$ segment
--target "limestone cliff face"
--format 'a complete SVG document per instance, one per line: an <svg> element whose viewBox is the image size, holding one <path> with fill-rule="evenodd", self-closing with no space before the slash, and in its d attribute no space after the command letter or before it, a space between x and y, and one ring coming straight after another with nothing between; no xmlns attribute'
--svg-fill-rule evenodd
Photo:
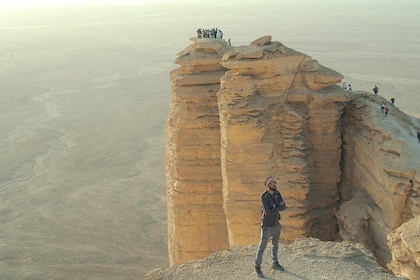
<svg viewBox="0 0 420 280"><path fill-rule="evenodd" d="M228 227L229 244L235 246L258 242L259 237L260 195L265 189L262 183L267 176L271 175L277 178L282 195L287 198L288 211L283 212L282 237L283 241L292 241L299 237L318 237L324 240L336 239L337 225L335 217L336 205L338 200L337 183L340 179L341 133L341 114L348 97L344 91L336 85L343 78L340 74L322 66L310 57L286 47L281 43L268 40L265 44L240 47L224 56L222 63L228 70L221 80L221 88L218 94L218 98L221 132L221 167L223 176L224 210ZM323 201L316 204L312 201Z"/></svg>
<svg viewBox="0 0 420 280"><path fill-rule="evenodd" d="M181 66L171 73L172 99L167 125L167 155L168 233L170 261L172 265L207 256L214 252L233 246L256 244L259 238L260 208L260 195L265 189L263 182L267 176L275 176L288 208L282 215L282 242L291 242L300 237L316 237L322 240L335 240L340 236L366 244L385 264L391 260L391 250L387 243L387 235L403 224L419 214L419 150L401 140L395 140L397 134L409 139L414 133L413 124L405 115L392 108L389 118L385 120L376 107L380 101L361 94L350 94L337 85L344 78L341 74L322 66L310 57L271 40L271 36L264 36L247 46L231 47L221 40L192 38L193 44L181 52L175 62ZM404 120L388 131L386 121L395 118L394 111ZM416 155L416 159L411 159L410 155Z"/></svg>

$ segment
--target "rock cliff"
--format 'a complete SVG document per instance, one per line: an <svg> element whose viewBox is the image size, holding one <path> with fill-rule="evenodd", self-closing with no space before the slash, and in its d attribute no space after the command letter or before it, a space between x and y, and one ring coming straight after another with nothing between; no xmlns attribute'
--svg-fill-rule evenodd
<svg viewBox="0 0 420 280"><path fill-rule="evenodd" d="M363 242L378 258L381 264L385 266L393 259L390 269L400 276L406 276L408 273L398 273L397 267L403 272L404 263L417 266L417 272L420 267L420 248L412 242L405 243L397 240L404 238L410 230L420 237L419 228L405 223L420 215L420 145L417 140L415 127L419 127L419 122L391 106L390 114L387 118L380 110L380 104L387 101L379 96L364 93L352 95L351 102L346 106L343 121L343 146L342 167L343 175L338 186L340 191L341 205L337 215L341 236L347 239ZM409 247L408 251L412 250L412 260L402 261L395 256L400 256L404 246Z"/></svg>
<svg viewBox="0 0 420 280"><path fill-rule="evenodd" d="M188 260L207 257L210 253L228 248L226 219L223 209L223 202L220 145L220 134L219 115L217 101L217 93L220 88L220 80L226 71L220 63L223 54L233 49L226 44L218 40L204 39L196 39L194 44L182 51L176 61L181 67L173 71L170 76L172 84L172 97L166 131L167 132L166 163L168 206L168 239L170 264L179 264Z"/></svg>
<svg viewBox="0 0 420 280"><path fill-rule="evenodd" d="M335 240L340 237L361 241L385 264L391 262L391 251L386 235L419 214L419 149L414 144L414 121L394 108L386 120L377 107L382 98L359 93L350 94L337 85L343 79L342 75L321 65L309 56L271 40L271 35L253 41L249 46L232 47L221 40L192 38L193 44L181 51L176 62L181 67L171 72L172 98L167 125L166 167L168 203L168 238L170 264L175 265L235 246L257 244L259 237L260 194L265 190L263 183L267 176L274 176L279 183L279 187L289 209L282 213L282 241L288 243L302 237L314 237L324 240Z"/></svg>

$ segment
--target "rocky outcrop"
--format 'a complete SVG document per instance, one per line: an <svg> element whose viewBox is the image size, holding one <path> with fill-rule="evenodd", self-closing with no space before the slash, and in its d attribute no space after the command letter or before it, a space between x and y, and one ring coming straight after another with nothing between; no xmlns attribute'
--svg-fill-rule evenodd
<svg viewBox="0 0 420 280"><path fill-rule="evenodd" d="M388 234L413 218L420 215L420 194L419 190L420 182L419 178L420 170L420 152L416 137L416 133L414 120L401 112L392 106L388 118L379 110L381 102L387 102L381 97L364 93L353 95L345 110L345 116L343 120L343 151L342 166L343 176L339 185L342 202L337 216L340 227L340 234L344 238L361 242L370 248L384 266L391 261L391 250L387 240Z"/></svg>
<svg viewBox="0 0 420 280"><path fill-rule="evenodd" d="M392 255L392 261L388 266L397 276L404 277L414 280L420 280L420 215L419 215L404 224L392 232L388 236L388 242Z"/></svg>
<svg viewBox="0 0 420 280"><path fill-rule="evenodd" d="M221 40L192 38L193 44L181 52L175 62L181 66L171 73L172 99L167 125L167 155L168 233L170 261L172 265L207 256L214 252L234 246L257 244L259 237L260 194L265 190L263 183L267 176L275 176L288 207L282 214L282 241L288 243L302 237L316 237L323 240L347 239L363 243L377 256L383 265L391 262L391 251L387 241L388 234L419 214L419 180L420 158L415 136L413 120L393 107L387 119L378 109L382 98L355 92L351 95L338 86L344 76L321 65L314 59L266 36L253 41L249 46L231 47Z"/></svg>

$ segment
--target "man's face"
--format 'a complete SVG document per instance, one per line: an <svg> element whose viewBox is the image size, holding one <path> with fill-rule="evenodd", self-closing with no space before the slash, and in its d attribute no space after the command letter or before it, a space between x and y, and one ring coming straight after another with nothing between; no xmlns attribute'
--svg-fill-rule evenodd
<svg viewBox="0 0 420 280"><path fill-rule="evenodd" d="M270 182L268 185L270 190L276 190L276 185L278 184L274 181L275 182Z"/></svg>

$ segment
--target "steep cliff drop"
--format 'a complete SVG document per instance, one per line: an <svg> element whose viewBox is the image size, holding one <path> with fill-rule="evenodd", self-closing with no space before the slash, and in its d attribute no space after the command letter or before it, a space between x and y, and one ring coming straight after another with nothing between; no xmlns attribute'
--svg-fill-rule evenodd
<svg viewBox="0 0 420 280"><path fill-rule="evenodd" d="M411 144L415 122L394 107L386 120L374 107L382 101L381 97L355 92L351 95L337 85L344 78L341 74L322 66L310 57L271 40L271 36L264 36L247 46L233 47L222 40L190 38L194 43L182 51L176 61L181 66L171 73L172 99L167 125L166 167L168 203L168 241L170 264L175 265L235 246L258 243L260 205L259 196L264 190L263 181L268 175L275 176L288 206L283 215L282 242L290 243L301 237L314 237L324 240L337 240L340 236L363 243L375 253L383 265L390 263L392 254L386 236L402 224L419 215L419 190L420 150ZM395 123L391 127L386 121Z"/></svg>
<svg viewBox="0 0 420 280"><path fill-rule="evenodd" d="M193 44L181 52L175 63L182 66L172 72L170 76L172 84L172 97L166 131L167 135L166 146L166 171L168 203L168 240L170 265L179 264L189 260L206 257L213 252L228 249L226 218L223 209L222 180L220 156L220 134L219 115L216 95L220 88L220 79L226 72L220 61L223 55L232 48L225 41L213 39L195 39Z"/></svg>
<svg viewBox="0 0 420 280"><path fill-rule="evenodd" d="M390 114L386 117L380 110L380 104L387 101L382 96L373 96L367 93L353 94L351 100L346 107L343 122L343 148L342 167L343 175L339 186L342 203L337 214L341 236L346 239L363 243L375 254L381 264L386 267L392 259L392 264L388 266L396 275L420 280L420 275L416 278L412 278L413 274L420 272L420 235L419 225L409 221L420 215L420 146L416 138L416 130L419 126L419 120L408 116L395 107L391 106ZM408 240L409 235L413 241L417 237L416 242Z"/></svg>

